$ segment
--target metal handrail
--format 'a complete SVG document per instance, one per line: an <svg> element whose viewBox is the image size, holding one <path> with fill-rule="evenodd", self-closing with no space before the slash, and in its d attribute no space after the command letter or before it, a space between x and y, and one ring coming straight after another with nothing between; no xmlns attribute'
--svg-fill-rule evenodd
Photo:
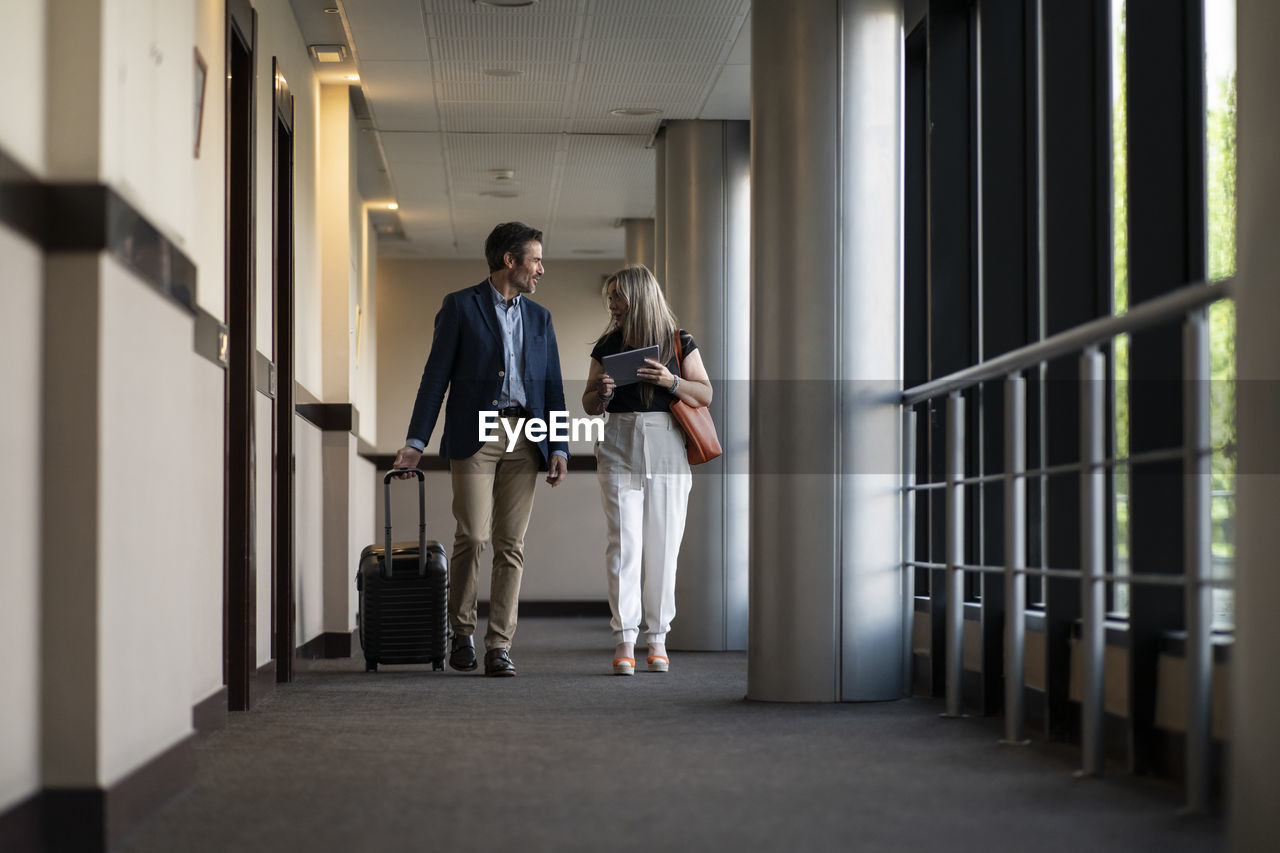
<svg viewBox="0 0 1280 853"><path fill-rule="evenodd" d="M1139 305L1124 315L1098 319L901 393L903 433L902 540L904 650L911 650L915 568L942 569L945 574L944 653L946 717L962 716L963 620L962 586L966 572L1004 577L1005 743L1025 743L1022 678L1026 642L1024 617L1027 577L1068 578L1079 583L1081 623L1079 650L1082 775L1100 775L1103 769L1105 585L1111 583L1181 587L1184 593L1187 667L1186 796L1188 810L1199 813L1208 809L1211 756L1212 590L1232 586L1229 580L1214 577L1210 512L1210 398L1201 380L1209 377L1208 305L1232 294L1232 282L1193 284ZM1120 335L1182 321L1182 377L1189 382L1183 394L1183 437L1179 447L1151 450L1119 458L1105 454L1105 361L1099 346ZM1184 567L1180 574L1141 575L1106 571L1107 471L1157 461L1180 461L1183 467ZM1027 470L1026 371L1052 359L1078 354L1080 441L1078 463ZM1058 472L1078 474L1080 493L1080 568L1075 570L1026 566L1026 482ZM1004 470L998 474L965 475L965 388L994 379L1003 382ZM964 562L968 485L1004 482L1004 566L971 565ZM917 482L914 469L917 421L913 405L945 395L945 475L940 482ZM914 560L914 522L916 493L941 487L945 497L943 562L923 562ZM910 658L904 653L904 683L910 683Z"/></svg>
<svg viewBox="0 0 1280 853"><path fill-rule="evenodd" d="M964 369L906 390L902 393L901 404L910 406L981 382L1004 377L1058 357L1074 354L1120 335L1136 332L1182 318L1187 312L1231 296L1235 287L1232 279L1217 282L1190 284L1162 296L1141 302L1122 315L1102 317Z"/></svg>

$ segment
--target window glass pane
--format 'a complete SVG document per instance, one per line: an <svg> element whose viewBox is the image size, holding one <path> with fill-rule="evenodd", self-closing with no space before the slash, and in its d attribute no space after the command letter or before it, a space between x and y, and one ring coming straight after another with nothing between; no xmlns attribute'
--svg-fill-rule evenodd
<svg viewBox="0 0 1280 853"><path fill-rule="evenodd" d="M1217 281L1234 276L1236 264L1236 89L1235 0L1205 0L1205 52L1208 258L1210 279ZM1213 577L1228 580L1234 576L1235 542L1234 532L1236 479L1235 334L1235 303L1225 300L1212 306L1209 313L1211 374L1212 499L1211 497ZM1225 629L1233 625L1233 589L1214 589L1214 628Z"/></svg>
<svg viewBox="0 0 1280 853"><path fill-rule="evenodd" d="M1127 131L1126 51L1125 46L1125 0L1111 0L1112 36L1112 132L1113 167L1113 314L1126 313L1128 305ZM1113 439L1116 459L1127 458L1129 453L1129 406L1128 385L1129 363L1129 335L1121 335L1114 340L1112 359L1115 419ZM1114 500L1113 521L1114 565L1116 574L1129 574L1129 473L1127 465L1117 465L1113 477ZM1127 615L1129 608L1129 584L1115 582L1112 586L1110 609L1114 613Z"/></svg>

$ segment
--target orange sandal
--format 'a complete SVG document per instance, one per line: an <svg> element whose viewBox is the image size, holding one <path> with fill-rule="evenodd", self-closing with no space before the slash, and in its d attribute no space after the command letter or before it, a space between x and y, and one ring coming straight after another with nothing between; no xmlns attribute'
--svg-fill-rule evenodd
<svg viewBox="0 0 1280 853"><path fill-rule="evenodd" d="M656 655L652 655L647 658L647 671L652 672L667 672L669 669L669 660L666 656Z"/></svg>
<svg viewBox="0 0 1280 853"><path fill-rule="evenodd" d="M629 676L634 674L635 670L635 658L625 657L613 659L613 673L616 675L624 675Z"/></svg>

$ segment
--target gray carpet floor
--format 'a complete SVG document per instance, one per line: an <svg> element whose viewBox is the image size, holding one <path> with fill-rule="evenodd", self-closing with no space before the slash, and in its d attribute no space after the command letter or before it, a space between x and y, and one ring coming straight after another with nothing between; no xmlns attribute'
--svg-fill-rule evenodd
<svg viewBox="0 0 1280 853"><path fill-rule="evenodd" d="M1176 788L1120 775L1088 781L1072 778L1078 754L1066 745L1001 746L997 722L940 719L938 702L917 699L872 704L785 705L745 702L746 656L738 653L673 653L670 674L609 675L612 646L606 623L586 619L522 620L512 654L520 673L514 680L404 666L366 675L358 658L315 663L249 713L234 714L226 728L198 739L198 780L124 840L123 851L660 851L671 850L1208 851L1225 849L1221 819L1180 817Z"/></svg>

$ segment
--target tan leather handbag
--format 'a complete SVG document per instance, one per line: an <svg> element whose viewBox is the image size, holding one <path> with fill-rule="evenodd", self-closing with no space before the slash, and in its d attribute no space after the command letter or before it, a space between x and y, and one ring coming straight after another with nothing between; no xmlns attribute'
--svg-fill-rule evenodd
<svg viewBox="0 0 1280 853"><path fill-rule="evenodd" d="M701 464L719 457L723 451L708 407L692 407L676 397L670 405L670 411L684 433L688 460L691 465ZM680 375L683 360L680 330L677 331L674 342L677 366L677 375Z"/></svg>

